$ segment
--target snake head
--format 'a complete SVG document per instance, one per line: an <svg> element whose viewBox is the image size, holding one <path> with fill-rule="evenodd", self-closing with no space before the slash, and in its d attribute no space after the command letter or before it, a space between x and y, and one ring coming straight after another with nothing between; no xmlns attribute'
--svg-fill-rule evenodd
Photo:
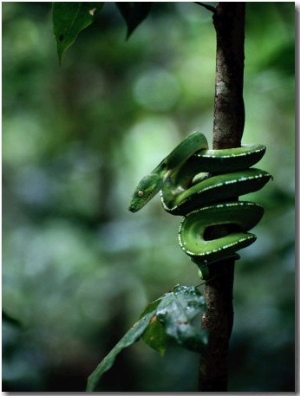
<svg viewBox="0 0 300 396"><path fill-rule="evenodd" d="M162 186L162 178L157 174L150 174L141 179L132 196L129 207L128 209L132 212L136 212L140 210L144 206L159 192Z"/></svg>

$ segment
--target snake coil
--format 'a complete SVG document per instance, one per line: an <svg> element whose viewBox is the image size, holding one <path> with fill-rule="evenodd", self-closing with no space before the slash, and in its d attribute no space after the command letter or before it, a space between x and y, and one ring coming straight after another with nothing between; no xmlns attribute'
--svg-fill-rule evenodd
<svg viewBox="0 0 300 396"><path fill-rule="evenodd" d="M149 174L140 181L132 196L129 207L130 211L137 212L160 191L162 206L169 214L185 216L179 228L179 243L184 252L198 265L203 277L207 280L207 265L229 257L239 257L235 252L248 246L256 240L256 236L248 231L255 227L261 219L264 211L262 207L252 202L237 200L239 196L259 190L272 178L270 174L257 168L252 168L264 155L266 148L262 145L247 145L237 148L218 150L209 150L205 136L199 132L194 132L185 139ZM226 234L214 239L212 231L214 226L226 225Z"/></svg>

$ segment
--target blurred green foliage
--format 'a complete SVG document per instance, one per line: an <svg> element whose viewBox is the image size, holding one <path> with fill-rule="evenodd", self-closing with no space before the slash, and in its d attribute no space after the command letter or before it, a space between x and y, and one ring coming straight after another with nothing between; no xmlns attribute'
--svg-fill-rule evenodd
<svg viewBox="0 0 300 396"><path fill-rule="evenodd" d="M137 214L128 213L127 207L132 192L140 178L146 174L181 140L193 130L199 129L212 141L215 58L215 37L210 12L194 3L155 3L150 16L126 42L126 26L113 3L107 3L93 25L81 32L76 42L66 53L63 63L59 68L51 21L51 3L4 2L2 6L3 104L2 128L3 162L3 236L2 301L5 312L22 324L18 327L3 321L3 391L83 391L89 374L136 320L146 304L178 284L198 285L196 266L181 251L177 241L177 231L180 219L164 213L157 198ZM268 170L275 180L250 198L265 206L266 214L254 232L259 236L255 244L241 252L243 257L236 265L234 304L235 322L231 343L230 370L230 391L248 391L281 392L294 390L295 307L294 246L295 237L294 182L295 156L294 93L294 3L247 3L245 78L246 123L243 143L265 143L268 151L258 167ZM162 357L140 342L119 356L114 367L103 378L100 391L195 391L197 382L198 356L175 346Z"/></svg>

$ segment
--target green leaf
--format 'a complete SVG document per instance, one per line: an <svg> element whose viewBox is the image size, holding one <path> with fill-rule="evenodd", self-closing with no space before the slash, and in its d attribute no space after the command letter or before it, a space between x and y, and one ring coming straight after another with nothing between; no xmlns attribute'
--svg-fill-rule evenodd
<svg viewBox="0 0 300 396"><path fill-rule="evenodd" d="M169 338L169 337L166 333L164 328L160 322L158 320L156 315L154 315L151 319L149 325L143 335L142 338L144 342L155 350L157 351L163 356L165 352Z"/></svg>
<svg viewBox="0 0 300 396"><path fill-rule="evenodd" d="M117 2L116 4L127 25L127 34L126 39L130 38L129 37L136 28L149 14L152 6L152 2Z"/></svg>
<svg viewBox="0 0 300 396"><path fill-rule="evenodd" d="M77 2L54 2L52 10L53 25L53 29L56 40L59 62L61 63L62 56L65 50L73 44L77 37L80 31L88 26L93 22L96 11L100 11L103 7L103 3Z"/></svg>
<svg viewBox="0 0 300 396"><path fill-rule="evenodd" d="M148 305L143 313L151 312L155 313L152 318L148 327L143 335L142 339L151 347L156 350L162 355L164 354L170 337L178 344L187 349L197 352L204 352L207 344L207 331L193 326L193 319L205 310L205 301L203 295L194 287L190 287L177 285L171 291Z"/></svg>
<svg viewBox="0 0 300 396"><path fill-rule="evenodd" d="M152 312L154 316L157 307L161 301L163 297L163 296L149 303L144 310L140 316L140 319L148 313Z"/></svg>
<svg viewBox="0 0 300 396"><path fill-rule="evenodd" d="M104 372L110 369L114 362L117 355L125 348L130 346L141 338L150 346L162 355L164 354L169 339L171 338L180 345L190 350L204 354L207 342L207 332L193 326L192 321L198 314L204 311L205 307L204 296L194 287L190 287L177 285L170 291L148 305L143 312L140 319L134 325L116 345L102 361L88 378L87 391L94 391Z"/></svg>
<svg viewBox="0 0 300 396"><path fill-rule="evenodd" d="M151 319L153 316L153 311L145 315L137 322L133 326L108 354L96 368L93 373L89 376L86 391L92 391L96 389L97 384L105 372L110 369L114 362L117 355L125 348L131 345L140 339L145 330L149 324Z"/></svg>
<svg viewBox="0 0 300 396"><path fill-rule="evenodd" d="M192 321L196 315L204 311L205 307L205 300L201 293L194 287L180 286L176 286L171 292L166 294L157 308L156 313L158 319L163 326L167 335L174 339L178 344L190 350L200 353L204 353L207 342L207 331L203 329L202 330L194 327Z"/></svg>

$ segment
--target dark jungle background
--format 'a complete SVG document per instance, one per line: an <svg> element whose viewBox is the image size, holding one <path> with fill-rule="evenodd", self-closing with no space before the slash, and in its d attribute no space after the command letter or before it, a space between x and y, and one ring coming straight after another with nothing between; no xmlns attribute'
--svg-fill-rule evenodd
<svg viewBox="0 0 300 396"><path fill-rule="evenodd" d="M177 231L181 219L164 213L158 197L136 215L126 210L131 194L140 178L149 173L171 149L193 130L202 130L211 144L212 134L215 61L215 34L209 11L194 3L155 3L150 17L125 41L126 27L114 3L107 3L94 24L80 34L75 44L65 54L59 67L51 20L51 3L3 2L2 7L3 38L2 45L2 81L3 233L2 302L5 313L19 322L3 319L3 391L83 391L89 374L136 320L146 304L169 290L176 284L199 285L196 267L181 250L177 241ZM258 166L267 170L275 177L263 190L248 197L265 206L265 216L254 232L258 237L256 243L241 252L242 259L236 263L234 300L235 318L230 357L230 391L273 392L294 391L295 376L295 266L294 243L295 239L294 180L295 158L294 91L294 29L295 3L247 3L245 85L246 122L243 143L261 143L267 145L267 153ZM103 378L100 390L160 392L195 391L197 387L198 356L174 346L163 357L141 342L120 354L113 368Z"/></svg>

